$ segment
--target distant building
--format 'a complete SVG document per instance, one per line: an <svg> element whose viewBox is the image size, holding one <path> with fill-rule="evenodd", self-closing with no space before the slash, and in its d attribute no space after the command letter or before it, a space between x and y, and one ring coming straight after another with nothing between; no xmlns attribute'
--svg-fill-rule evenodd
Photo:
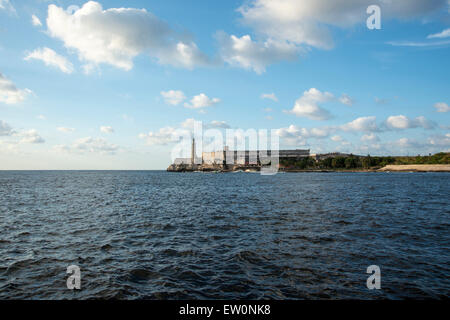
<svg viewBox="0 0 450 320"><path fill-rule="evenodd" d="M225 164L230 165L249 165L253 164L258 165L269 163L272 155L276 156L276 151L267 150L249 151L232 151L225 147L224 151L206 152L202 152L202 164L211 165L216 164L221 165ZM295 149L297 150L278 150L278 157L281 159L298 159L308 157L310 156L310 150Z"/></svg>
<svg viewBox="0 0 450 320"><path fill-rule="evenodd" d="M202 152L201 158L197 158L195 141L193 138L191 149L191 158L177 158L174 162L168 169L170 171L194 171L198 170L202 171L223 170L237 170L250 167L256 169L263 167L261 166L270 165L273 156L280 160L287 159L298 159L305 158L310 156L310 150L297 149L293 150L266 150L244 151L233 151L226 147L222 151L206 152Z"/></svg>
<svg viewBox="0 0 450 320"><path fill-rule="evenodd" d="M342 153L338 152L333 152L335 153L317 154L311 154L311 157L317 161L320 161L328 158L345 157L349 157L353 155L351 154Z"/></svg>

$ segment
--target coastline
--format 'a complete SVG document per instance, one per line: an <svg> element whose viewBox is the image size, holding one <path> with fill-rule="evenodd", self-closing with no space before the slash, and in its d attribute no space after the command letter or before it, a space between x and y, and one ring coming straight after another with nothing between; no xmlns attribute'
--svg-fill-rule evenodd
<svg viewBox="0 0 450 320"><path fill-rule="evenodd" d="M450 172L450 165L448 164L417 164L413 165L388 165L378 170L378 171L385 172L389 171L402 172L408 171L409 172Z"/></svg>
<svg viewBox="0 0 450 320"><path fill-rule="evenodd" d="M298 169L280 168L278 172L287 173L352 173L387 172L413 172L450 172L450 165L442 164L437 164L433 165L429 164L421 164L419 165L388 165L384 167L380 168L360 169L339 169L335 170L331 169ZM189 172L224 173L235 173L239 172L248 173L253 173L258 172L261 170L254 168L250 169L222 170L190 170L188 169L180 171L168 171L171 172Z"/></svg>
<svg viewBox="0 0 450 320"><path fill-rule="evenodd" d="M279 170L285 172L349 172L347 173L354 172L450 172L450 165L444 164L420 164L418 165L388 165L384 167L380 168L364 169L352 169L332 170L328 169L320 170L311 170L287 169Z"/></svg>

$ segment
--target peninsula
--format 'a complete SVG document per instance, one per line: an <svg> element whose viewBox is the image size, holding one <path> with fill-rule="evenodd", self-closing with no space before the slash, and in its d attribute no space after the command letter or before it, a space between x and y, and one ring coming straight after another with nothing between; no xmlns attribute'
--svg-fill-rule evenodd
<svg viewBox="0 0 450 320"><path fill-rule="evenodd" d="M310 150L296 149L294 150L279 150L277 157L279 171L286 172L323 172L348 171L352 172L377 171L440 172L450 172L450 153L443 152L426 156L365 156L335 152L323 154L310 154ZM191 158L178 158L166 170L170 172L234 172L238 171L251 172L261 171L261 167L271 165L272 157L272 152L267 150L249 151L233 151L225 147L223 151L209 152L203 152L200 158L196 156L195 145L195 140L192 141Z"/></svg>

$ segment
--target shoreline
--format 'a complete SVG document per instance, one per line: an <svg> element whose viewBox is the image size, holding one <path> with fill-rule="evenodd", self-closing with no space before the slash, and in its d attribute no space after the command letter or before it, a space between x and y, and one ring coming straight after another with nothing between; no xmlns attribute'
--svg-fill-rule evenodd
<svg viewBox="0 0 450 320"><path fill-rule="evenodd" d="M450 164L417 164L413 165L388 165L378 170L381 172L393 171L396 172L450 172Z"/></svg>
<svg viewBox="0 0 450 320"><path fill-rule="evenodd" d="M281 173L372 173L407 172L412 173L416 172L420 173L429 172L450 172L450 165L442 165L388 165L384 167L380 168L362 169L342 169L338 170L324 169L294 169L280 168L278 172ZM194 170L172 171L168 172L176 172L180 173L187 172L214 173L257 173L261 170L250 169L252 170L240 170Z"/></svg>

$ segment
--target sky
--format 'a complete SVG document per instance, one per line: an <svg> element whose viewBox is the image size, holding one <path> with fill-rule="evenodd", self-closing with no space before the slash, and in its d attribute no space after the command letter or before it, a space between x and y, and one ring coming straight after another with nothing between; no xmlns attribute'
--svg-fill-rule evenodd
<svg viewBox="0 0 450 320"><path fill-rule="evenodd" d="M118 170L164 170L170 163L181 132L190 131L194 121L202 121L204 130L214 129L224 133L228 129L272 129L280 140L280 147L287 149L310 149L312 153L343 152L364 155L416 155L450 151L450 2L446 0L241 0L215 1L205 0L129 1L0 0L0 170L78 170L91 169ZM366 12L370 4L380 8L380 28L367 28L374 11Z"/></svg>

